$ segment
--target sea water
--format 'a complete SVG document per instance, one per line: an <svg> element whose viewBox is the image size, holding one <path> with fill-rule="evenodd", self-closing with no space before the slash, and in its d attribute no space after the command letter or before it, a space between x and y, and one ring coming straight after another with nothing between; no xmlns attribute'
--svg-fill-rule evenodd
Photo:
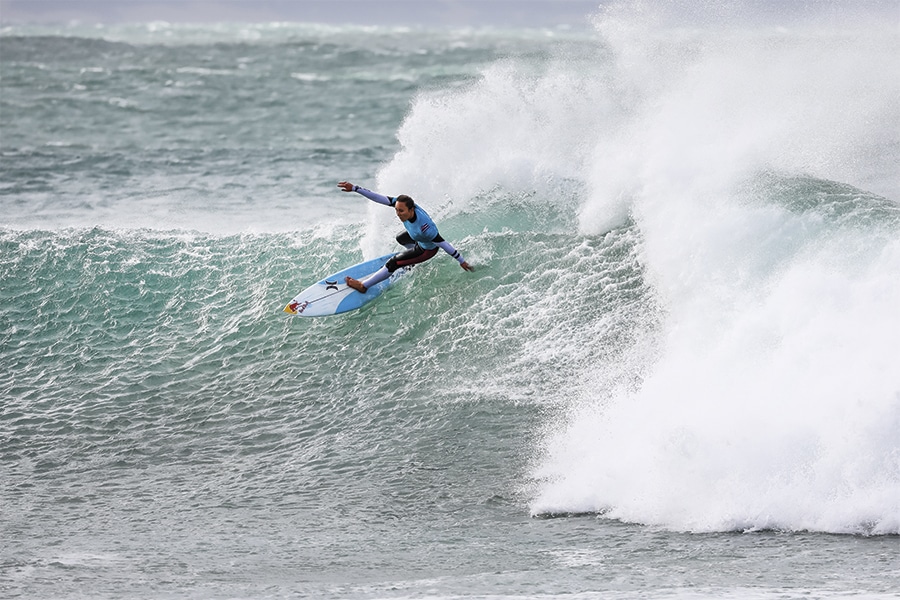
<svg viewBox="0 0 900 600"><path fill-rule="evenodd" d="M645 3L599 10L586 29L459 29L291 24L6 26L0 38L0 591L9 598L761 598L896 597L900 592L900 92L896 20L813 18L784 23L722 18L672 22ZM359 312L323 319L291 318L280 310L303 287L350 264L392 249L400 225L389 210L335 188L341 179L417 199L476 270L468 274L442 253Z"/></svg>

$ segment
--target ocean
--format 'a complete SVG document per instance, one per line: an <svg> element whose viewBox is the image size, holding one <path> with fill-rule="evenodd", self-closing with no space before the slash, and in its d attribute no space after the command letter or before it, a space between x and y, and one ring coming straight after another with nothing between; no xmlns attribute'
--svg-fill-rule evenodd
<svg viewBox="0 0 900 600"><path fill-rule="evenodd" d="M625 3L599 11L585 28L524 29L246 24L4 25L0 34L0 595L7 598L632 599L899 598L900 583L900 86L896 21L813 19L786 25L736 20L668 24L646 3ZM389 194L414 196L476 270L468 274L442 252L358 312L307 320L281 312L293 295L333 271L395 249L400 224L391 210L335 187L343 179Z"/></svg>

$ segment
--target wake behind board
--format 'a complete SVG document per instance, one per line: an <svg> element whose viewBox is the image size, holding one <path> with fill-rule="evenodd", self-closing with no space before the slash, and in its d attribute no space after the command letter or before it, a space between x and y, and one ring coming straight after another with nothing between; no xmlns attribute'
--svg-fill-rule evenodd
<svg viewBox="0 0 900 600"><path fill-rule="evenodd" d="M286 313L299 316L310 317L334 315L358 309L376 298L399 277L408 271L409 267L399 269L388 279L368 288L365 294L356 291L346 285L345 278L350 277L360 280L379 270L395 254L389 254L357 264L333 274L305 289L292 299L284 309Z"/></svg>

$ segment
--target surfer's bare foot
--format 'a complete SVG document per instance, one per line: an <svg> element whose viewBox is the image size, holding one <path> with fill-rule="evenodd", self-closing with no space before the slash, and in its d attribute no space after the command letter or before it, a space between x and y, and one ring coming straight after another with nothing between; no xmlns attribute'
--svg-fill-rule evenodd
<svg viewBox="0 0 900 600"><path fill-rule="evenodd" d="M367 292L367 288L359 281L355 279L350 277L346 277L345 281L348 286L357 291L363 294Z"/></svg>

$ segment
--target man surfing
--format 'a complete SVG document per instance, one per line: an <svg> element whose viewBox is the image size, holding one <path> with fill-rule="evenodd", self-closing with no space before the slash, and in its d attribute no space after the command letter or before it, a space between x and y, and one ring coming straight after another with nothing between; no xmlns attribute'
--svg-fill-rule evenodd
<svg viewBox="0 0 900 600"><path fill-rule="evenodd" d="M399 268L424 262L433 257L437 252L438 248L442 249L459 262L461 267L468 272L474 270L454 247L440 236L436 225L427 213L415 203L411 197L404 195L388 197L345 181L336 185L345 192L356 192L377 203L393 207L398 217L406 230L396 237L398 243L408 248L393 257L378 271L361 281L346 276L346 285L361 293L366 293L368 288L388 278Z"/></svg>

